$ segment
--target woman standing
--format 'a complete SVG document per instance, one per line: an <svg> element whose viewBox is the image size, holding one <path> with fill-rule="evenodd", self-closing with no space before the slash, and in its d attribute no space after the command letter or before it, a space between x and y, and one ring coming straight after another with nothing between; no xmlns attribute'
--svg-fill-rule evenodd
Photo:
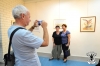
<svg viewBox="0 0 100 66"><path fill-rule="evenodd" d="M63 24L62 27L63 30L61 35L62 39L62 48L64 56L64 57L63 61L66 62L67 61L67 57L66 52L68 50L70 43L70 33L67 29L67 25L65 24Z"/></svg>
<svg viewBox="0 0 100 66"><path fill-rule="evenodd" d="M56 32L55 30L52 35L53 43L52 58L48 59L50 60L54 60L52 59L57 58L59 61L62 50L61 47L61 32L59 31L60 27L58 26L54 27L56 28Z"/></svg>

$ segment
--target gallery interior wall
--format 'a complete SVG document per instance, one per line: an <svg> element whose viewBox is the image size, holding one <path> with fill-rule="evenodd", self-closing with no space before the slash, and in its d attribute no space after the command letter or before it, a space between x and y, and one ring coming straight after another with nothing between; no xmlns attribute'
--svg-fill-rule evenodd
<svg viewBox="0 0 100 66"><path fill-rule="evenodd" d="M0 0L0 62L4 61L3 60L3 56L6 52L7 54L8 46L8 41L9 43L7 32L8 28L11 26L11 20L14 20L12 16L12 8L16 6L16 5L23 4L24 6L24 1L22 0Z"/></svg>
<svg viewBox="0 0 100 66"><path fill-rule="evenodd" d="M52 39L52 34L54 30L55 32L55 29L53 27L53 20L56 19L66 19L66 23L68 26L68 28L67 28L71 33L71 43L70 47L71 51L71 55L74 56L86 57L86 53L90 51L93 51L97 53L97 58L100 58L100 50L99 52L100 44L100 35L99 37L100 32L99 28L100 28L100 0L47 0L49 1L34 2L30 1L32 2L25 2L25 5L29 10L31 14L31 20L32 20L29 27L31 26L33 21L36 19L40 19L44 20L48 23L49 39L49 46L44 48L42 48L42 47L37 50L38 52L47 53L51 53L52 47L53 46ZM89 16L96 16L96 25L95 32L80 32L80 17L86 17ZM44 37L42 36L43 34L42 29L40 26L40 31L38 32L32 32L36 35L40 37Z"/></svg>

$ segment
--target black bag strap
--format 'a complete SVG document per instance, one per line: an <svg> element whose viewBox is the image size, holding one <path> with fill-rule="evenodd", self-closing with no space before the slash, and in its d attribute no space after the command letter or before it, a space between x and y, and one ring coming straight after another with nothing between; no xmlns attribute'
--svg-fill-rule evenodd
<svg viewBox="0 0 100 66"><path fill-rule="evenodd" d="M19 27L17 28L11 33L9 42L8 53L8 60L10 61L11 60L10 57L10 52L12 41L13 36L17 30L21 29L25 29L26 28Z"/></svg>

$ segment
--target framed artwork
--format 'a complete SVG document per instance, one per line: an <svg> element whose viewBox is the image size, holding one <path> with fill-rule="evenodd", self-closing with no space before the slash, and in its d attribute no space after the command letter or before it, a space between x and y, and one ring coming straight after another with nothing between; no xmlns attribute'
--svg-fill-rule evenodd
<svg viewBox="0 0 100 66"><path fill-rule="evenodd" d="M15 20L11 20L11 25L15 24Z"/></svg>
<svg viewBox="0 0 100 66"><path fill-rule="evenodd" d="M66 19L54 19L54 23L53 27L54 29L56 25L57 27L57 25L61 27L59 28L62 28L62 24L66 24Z"/></svg>
<svg viewBox="0 0 100 66"><path fill-rule="evenodd" d="M81 17L80 20L80 32L95 32L96 22L96 16L91 16L89 17Z"/></svg>
<svg viewBox="0 0 100 66"><path fill-rule="evenodd" d="M35 32L39 32L40 30L39 26L37 27L35 27L33 31Z"/></svg>

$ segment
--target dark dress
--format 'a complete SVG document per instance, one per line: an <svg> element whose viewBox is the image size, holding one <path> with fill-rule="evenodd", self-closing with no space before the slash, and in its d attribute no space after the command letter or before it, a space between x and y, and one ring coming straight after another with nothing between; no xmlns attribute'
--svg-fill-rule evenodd
<svg viewBox="0 0 100 66"><path fill-rule="evenodd" d="M60 58L61 52L62 52L61 45L61 41L62 43L61 38L61 31L57 36L56 32L57 31L53 32L52 37L54 38L54 42L55 46L53 48L52 53L52 57L55 58Z"/></svg>
<svg viewBox="0 0 100 66"><path fill-rule="evenodd" d="M61 35L62 39L62 48L64 56L64 59L67 58L66 52L68 49L70 47L65 45L68 43L68 34L71 34L69 33L71 32L67 31L64 33L63 31Z"/></svg>

